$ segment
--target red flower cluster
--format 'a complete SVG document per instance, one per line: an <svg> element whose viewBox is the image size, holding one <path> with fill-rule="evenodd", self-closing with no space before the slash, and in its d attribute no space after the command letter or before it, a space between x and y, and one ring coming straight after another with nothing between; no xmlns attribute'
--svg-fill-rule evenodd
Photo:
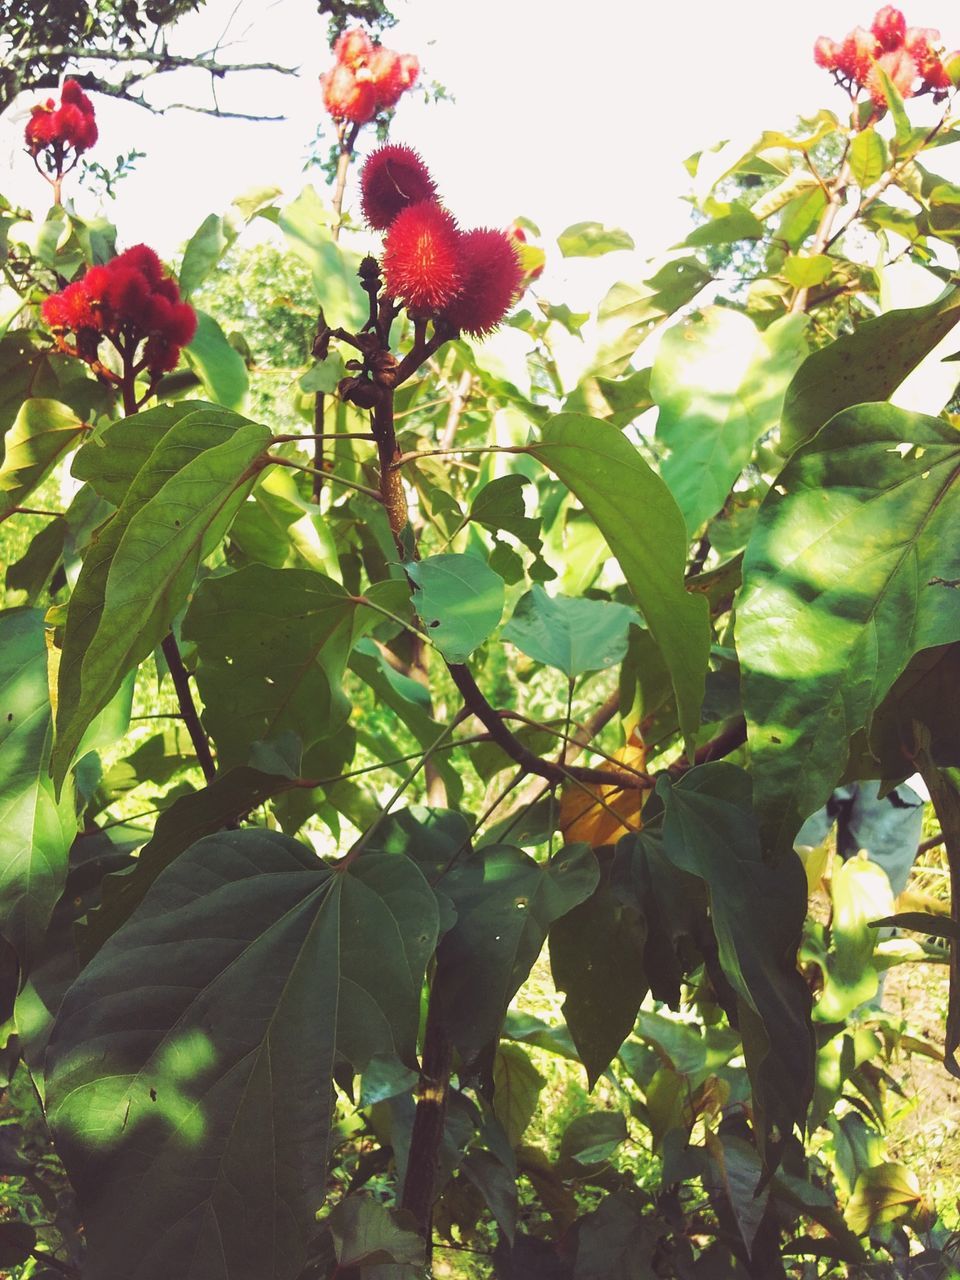
<svg viewBox="0 0 960 1280"><path fill-rule="evenodd" d="M945 58L939 30L907 26L903 13L889 4L879 10L870 29L856 27L839 43L823 35L815 41L814 56L817 65L834 72L839 80L855 91L866 89L875 106L882 109L887 105L880 71L884 71L904 99L930 92L936 102L944 100L953 85L946 65L959 55L955 53Z"/></svg>
<svg viewBox="0 0 960 1280"><path fill-rule="evenodd" d="M25 140L31 155L35 157L46 148L56 148L59 152L58 160L62 161L64 151L71 148L76 157L94 145L98 137L94 109L90 100L75 80L67 79L64 83L59 107L51 97L45 103L33 107L25 131Z"/></svg>
<svg viewBox="0 0 960 1280"><path fill-rule="evenodd" d="M435 183L419 155L409 147L386 145L370 155L361 174L362 206L368 225L386 231L382 267L387 294L402 301L414 316L439 318L455 329L480 337L498 326L519 294L523 275L515 240L501 231L485 229L462 232L451 214L437 201Z"/></svg>
<svg viewBox="0 0 960 1280"><path fill-rule="evenodd" d="M107 337L124 358L126 369L146 369L153 380L176 367L182 347L191 341L198 325L193 307L181 300L178 285L165 271L156 253L141 243L103 265L91 267L81 279L67 286L62 292L47 297L41 306L42 319L55 333L61 348L91 363L97 362L100 339ZM146 340L139 361L135 361L136 350L142 340ZM75 347L67 343L67 333L75 336Z"/></svg>
<svg viewBox="0 0 960 1280"><path fill-rule="evenodd" d="M325 106L332 117L361 125L370 121L380 112L394 107L403 93L413 87L419 75L419 61L413 54L399 54L381 45L375 45L362 29L356 28L342 34L334 47L335 65L320 78Z"/></svg>

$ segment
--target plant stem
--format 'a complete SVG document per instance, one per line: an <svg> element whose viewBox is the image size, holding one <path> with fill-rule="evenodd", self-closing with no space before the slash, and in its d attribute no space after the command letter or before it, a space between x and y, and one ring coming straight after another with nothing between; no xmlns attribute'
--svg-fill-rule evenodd
<svg viewBox="0 0 960 1280"><path fill-rule="evenodd" d="M381 501L381 495L375 489L348 480L332 472L322 471L323 477L370 497L377 501ZM269 454L268 458L271 463L293 469L299 470L312 475L316 474L316 468L306 464L299 463L292 459L288 459Z"/></svg>
<svg viewBox="0 0 960 1280"><path fill-rule="evenodd" d="M202 727L198 713L192 697L188 675L174 635L171 631L163 640L161 647L169 669L180 708L202 771L208 785L215 779L217 770L206 735Z"/></svg>
<svg viewBox="0 0 960 1280"><path fill-rule="evenodd" d="M342 207L348 172L360 126L356 124L341 138L335 186L332 200L334 216L331 234L334 243L338 242L342 221ZM314 467L312 489L313 502L320 503L325 474L323 470L325 395L322 391L316 393L314 407ZM316 335L318 339L326 328L322 309L318 315Z"/></svg>
<svg viewBox="0 0 960 1280"><path fill-rule="evenodd" d="M441 1026L436 1002L432 993L428 1008L415 1113L400 1207L413 1215L417 1229L429 1247L435 1186L449 1090L449 1080L452 1064L452 1047Z"/></svg>

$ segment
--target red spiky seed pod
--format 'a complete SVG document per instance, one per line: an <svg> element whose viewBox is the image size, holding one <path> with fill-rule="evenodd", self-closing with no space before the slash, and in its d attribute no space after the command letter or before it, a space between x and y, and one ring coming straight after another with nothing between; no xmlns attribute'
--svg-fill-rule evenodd
<svg viewBox="0 0 960 1280"><path fill-rule="evenodd" d="M342 33L336 42L333 50L336 61L345 66L355 70L369 58L374 48L373 44L368 34L361 28L354 28Z"/></svg>
<svg viewBox="0 0 960 1280"><path fill-rule="evenodd" d="M452 327L478 337L488 334L500 324L519 295L523 276L516 243L502 231L481 228L462 234L460 238L460 249L463 286L460 292L443 310L442 316Z"/></svg>
<svg viewBox="0 0 960 1280"><path fill-rule="evenodd" d="M364 124L373 119L377 111L377 96L375 86L369 78L359 78L352 69L342 64L338 64L321 77L324 105L333 119L344 119L357 124Z"/></svg>
<svg viewBox="0 0 960 1280"><path fill-rule="evenodd" d="M876 107L884 108L888 105L883 81L880 74L882 69L903 99L913 95L913 86L917 76L917 63L904 47L892 51L884 53L877 59L866 78L865 85Z"/></svg>
<svg viewBox="0 0 960 1280"><path fill-rule="evenodd" d="M856 27L845 38L841 45L836 68L849 79L860 85L865 83L874 63L877 43L873 33L861 27Z"/></svg>
<svg viewBox="0 0 960 1280"><path fill-rule="evenodd" d="M402 210L413 204L436 199L436 186L426 166L417 152L408 146L388 144L371 153L364 165L361 175L361 205L364 217L369 226L378 230L386 230Z"/></svg>
<svg viewBox="0 0 960 1280"><path fill-rule="evenodd" d="M398 73L403 91L411 89L417 82L420 71L419 59L413 54L402 54L399 56Z"/></svg>
<svg viewBox="0 0 960 1280"><path fill-rule="evenodd" d="M840 46L833 40L825 36L819 36L816 41L814 47L814 62L823 69L830 70L837 69L840 52Z"/></svg>
<svg viewBox="0 0 960 1280"><path fill-rule="evenodd" d="M904 15L900 10L890 5L886 5L876 13L871 29L882 51L889 52L895 51L903 46L906 30L906 23Z"/></svg>
<svg viewBox="0 0 960 1280"><path fill-rule="evenodd" d="M59 107L52 97L31 109L31 116L25 128L25 139L29 152L35 156L48 147L70 148L78 156L94 145L98 137L93 105L76 81L67 79L64 84ZM62 154L58 159L55 167L60 169L62 165Z"/></svg>
<svg viewBox="0 0 960 1280"><path fill-rule="evenodd" d="M460 234L453 216L435 201L429 200L410 205L395 217L386 235L381 265L387 294L402 301L414 315L434 315L454 298L462 284Z"/></svg>

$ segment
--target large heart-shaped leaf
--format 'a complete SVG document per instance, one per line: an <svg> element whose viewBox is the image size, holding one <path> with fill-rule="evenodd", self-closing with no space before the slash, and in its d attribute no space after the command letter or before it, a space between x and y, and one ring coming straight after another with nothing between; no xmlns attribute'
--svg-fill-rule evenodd
<svg viewBox="0 0 960 1280"><path fill-rule="evenodd" d="M864 726L916 651L960 640L960 503L960 434L945 422L874 403L839 414L791 460L761 506L744 561L736 631L756 797L769 847L788 848L805 818L823 804L846 767L849 737Z"/></svg>
<svg viewBox="0 0 960 1280"><path fill-rule="evenodd" d="M116 513L89 548L68 607L58 685L57 733L51 769L59 787L88 722L111 698L126 672L159 645L191 589L198 563L220 539L255 480L271 435L268 429L223 409L207 408L188 414L169 425L133 478Z"/></svg>
<svg viewBox="0 0 960 1280"><path fill-rule="evenodd" d="M277 569L254 563L232 574L205 580L197 590L182 623L182 636L197 643L200 659L196 677L205 708L204 723L216 741L221 768L245 763L253 742L267 740L286 730L297 734L306 752L316 742L337 733L347 721L351 709L339 686L353 642L383 619L381 614L362 605L336 581L305 569ZM403 582L396 581L375 585L367 594L393 611L401 610L410 593Z"/></svg>
<svg viewBox="0 0 960 1280"><path fill-rule="evenodd" d="M338 1062L362 1070L374 1055L393 1055L414 1064L421 983L438 932L436 899L417 868L401 855L372 854L332 871L301 845L275 833L252 830L211 836L195 845L161 876L125 928L110 938L67 995L52 1036L48 1056L48 1114L80 1205L88 1242L87 1280L211 1280L292 1280L300 1274L324 1192L331 1119L332 1073Z"/></svg>
<svg viewBox="0 0 960 1280"><path fill-rule="evenodd" d="M706 599L686 592L684 585L687 541L683 517L664 482L650 469L639 453L612 424L577 414L560 414L546 425L541 441L530 449L572 491L598 526L618 561L670 670L679 710L680 723L691 757L699 723L710 644L709 609Z"/></svg>

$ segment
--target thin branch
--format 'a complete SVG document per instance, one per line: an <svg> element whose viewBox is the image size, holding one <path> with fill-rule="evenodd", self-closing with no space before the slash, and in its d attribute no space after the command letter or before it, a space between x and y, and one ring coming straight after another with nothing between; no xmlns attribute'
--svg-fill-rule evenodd
<svg viewBox="0 0 960 1280"><path fill-rule="evenodd" d="M530 773L546 779L554 785L573 779L577 781L633 790L642 785L635 776L624 771L614 771L575 766L561 766L551 761L543 760L527 748L511 733L498 712L486 699L466 665L447 662L447 667L466 705L487 729L492 739L517 763Z"/></svg>
<svg viewBox="0 0 960 1280"><path fill-rule="evenodd" d="M314 467L268 453L267 457L269 462L292 469L299 470L311 475L320 474L323 478L342 485L380 502L382 497L379 492L367 486L350 481L333 472L321 471Z"/></svg>
<svg viewBox="0 0 960 1280"><path fill-rule="evenodd" d="M171 631L163 640L161 647L168 666L183 718L189 733L201 768L208 786L214 779L217 772L207 737L203 729L193 698L189 683L189 677L185 667L174 635Z"/></svg>

